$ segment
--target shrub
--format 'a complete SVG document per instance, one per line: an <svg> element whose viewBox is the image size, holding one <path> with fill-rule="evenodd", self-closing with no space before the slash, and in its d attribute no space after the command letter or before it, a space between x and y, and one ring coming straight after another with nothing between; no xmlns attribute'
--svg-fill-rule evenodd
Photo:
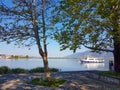
<svg viewBox="0 0 120 90"><path fill-rule="evenodd" d="M20 68L11 69L6 66L2 66L1 68L0 66L0 74L15 73L13 74L25 73L29 73L27 72L32 73L43 73L44 72L44 68L42 67L37 67L30 70L28 70ZM53 72L58 72L59 70L55 68L50 68L50 71Z"/></svg>
<svg viewBox="0 0 120 90"><path fill-rule="evenodd" d="M11 69L6 66L2 66L1 68L0 66L0 74L6 74L11 72Z"/></svg>
<svg viewBox="0 0 120 90"><path fill-rule="evenodd" d="M50 68L50 71L53 72L58 72L60 70L55 68Z"/></svg>
<svg viewBox="0 0 120 90"><path fill-rule="evenodd" d="M16 69L12 69L11 72L16 74L23 73L28 73L28 70L27 70L20 68L14 68Z"/></svg>
<svg viewBox="0 0 120 90"><path fill-rule="evenodd" d="M27 82L28 84L39 85L53 87L57 87L65 82L67 80L59 79L52 79L48 82L47 80L43 78L39 79L40 78L34 78L36 79L31 80L33 81Z"/></svg>
<svg viewBox="0 0 120 90"><path fill-rule="evenodd" d="M31 73L35 73L44 72L44 68L40 67L36 67L38 68L34 68L29 71Z"/></svg>
<svg viewBox="0 0 120 90"><path fill-rule="evenodd" d="M39 73L44 72L44 68L42 67L36 67L38 68L34 68L29 71L31 73ZM50 68L50 71L53 72L58 72L59 70L55 68Z"/></svg>

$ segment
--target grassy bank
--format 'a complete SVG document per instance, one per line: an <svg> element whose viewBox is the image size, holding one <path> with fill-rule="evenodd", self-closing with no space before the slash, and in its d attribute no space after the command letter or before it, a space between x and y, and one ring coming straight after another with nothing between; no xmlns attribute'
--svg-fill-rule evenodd
<svg viewBox="0 0 120 90"><path fill-rule="evenodd" d="M117 73L113 71L100 71L100 74L108 76L115 78L120 79L120 73Z"/></svg>
<svg viewBox="0 0 120 90"><path fill-rule="evenodd" d="M37 67L30 70L25 69L21 68L18 68L12 69L8 67L4 66L3 66L1 67L0 68L0 74L5 74L12 73L16 74L23 73L43 73L44 72L44 68L42 67ZM53 72L58 72L59 70L55 68L50 68L50 71Z"/></svg>
<svg viewBox="0 0 120 90"><path fill-rule="evenodd" d="M59 79L53 78L55 79L52 78L49 82L44 78L39 79L41 78L34 78L36 79L31 80L33 81L27 82L28 84L39 85L53 87L53 88L57 87L65 82L67 80Z"/></svg>

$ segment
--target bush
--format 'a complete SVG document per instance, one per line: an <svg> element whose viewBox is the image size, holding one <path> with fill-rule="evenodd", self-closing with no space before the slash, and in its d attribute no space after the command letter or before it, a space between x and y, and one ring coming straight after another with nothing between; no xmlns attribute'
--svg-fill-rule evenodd
<svg viewBox="0 0 120 90"><path fill-rule="evenodd" d="M59 79L52 79L48 82L47 80L43 78L39 79L40 78L34 78L36 79L31 80L33 81L27 82L28 84L39 85L53 87L57 87L65 82L67 80Z"/></svg>
<svg viewBox="0 0 120 90"><path fill-rule="evenodd" d="M27 70L20 68L14 68L16 69L12 69L11 72L16 74L23 73L28 73L28 70Z"/></svg>
<svg viewBox="0 0 120 90"><path fill-rule="evenodd" d="M39 73L44 72L44 68L42 67L39 67L32 69L28 72L33 73ZM59 70L55 68L50 68L50 71L53 72L58 72Z"/></svg>
<svg viewBox="0 0 120 90"><path fill-rule="evenodd" d="M38 68L34 68L29 71L31 73L35 73L44 72L44 68L40 67L36 67Z"/></svg>
<svg viewBox="0 0 120 90"><path fill-rule="evenodd" d="M32 68L34 69L28 70L20 68L11 69L6 66L2 66L1 68L0 66L0 74L15 73L13 74L26 73L43 73L44 72L44 68L42 67ZM50 72L58 72L59 70L55 68L50 68Z"/></svg>
<svg viewBox="0 0 120 90"><path fill-rule="evenodd" d="M50 68L50 71L53 72L58 72L60 70L55 68Z"/></svg>
<svg viewBox="0 0 120 90"><path fill-rule="evenodd" d="M6 66L2 66L1 68L0 66L0 74L6 74L11 72L11 69Z"/></svg>

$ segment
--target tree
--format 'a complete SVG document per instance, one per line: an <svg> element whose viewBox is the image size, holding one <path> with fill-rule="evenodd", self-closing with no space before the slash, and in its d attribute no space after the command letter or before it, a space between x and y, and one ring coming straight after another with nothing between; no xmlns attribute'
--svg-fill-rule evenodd
<svg viewBox="0 0 120 90"><path fill-rule="evenodd" d="M80 34L82 34L80 28L82 28L83 25L84 27L84 19L87 17L85 16L89 14L87 13L83 13L82 10L86 11L83 9L88 6L86 6L87 0L61 0L60 5L59 5L55 8L54 12L56 16L54 16L54 18L53 22L56 24L59 24L55 26L58 26L58 29L56 35L55 33L55 38L60 44L61 46L62 44L61 50L63 50L67 48L71 48L69 49L72 50L75 52L77 48L81 48L81 45L83 41L83 37L81 36L84 36Z"/></svg>
<svg viewBox="0 0 120 90"><path fill-rule="evenodd" d="M87 0L65 0L67 1L61 0L61 5L56 8L55 13L58 13L58 17L57 15L56 18L58 21L55 20L54 22L60 22L62 23L58 33L56 33L55 38L62 46L62 49L70 48L70 49L75 51L76 49L81 47L82 45L96 52L104 51L108 52L112 52L114 56L115 70L116 72L120 72L120 0L94 0L89 1Z"/></svg>
<svg viewBox="0 0 120 90"><path fill-rule="evenodd" d="M19 45L19 46L23 45L29 47L32 45L37 44L39 52L39 53L43 59L44 65L45 75L47 80L50 81L50 73L48 63L48 59L47 44L47 40L54 32L50 30L53 30L53 27L51 23L51 15L52 17L51 11L54 5L55 5L55 1L53 0L12 0L12 4L11 7L8 7L8 5L1 1L0 8L0 24L1 28L0 31L1 35L0 40L2 42L6 41L8 43L14 42L16 44L14 45Z"/></svg>

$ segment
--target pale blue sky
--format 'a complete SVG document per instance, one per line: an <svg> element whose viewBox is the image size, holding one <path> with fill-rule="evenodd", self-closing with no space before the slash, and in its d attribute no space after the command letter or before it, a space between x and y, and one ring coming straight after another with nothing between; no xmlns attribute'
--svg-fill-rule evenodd
<svg viewBox="0 0 120 90"><path fill-rule="evenodd" d="M16 46L13 44L0 43L0 54L16 55L24 55L35 56L39 56L38 50L36 45L32 46L30 50L28 48L24 47L17 48L19 47L17 46ZM48 46L48 56L51 57L62 57L73 54L73 52L68 49L63 51L60 51L60 45L55 41L51 40ZM82 50L77 50L77 52L82 52L88 50L84 48L80 49Z"/></svg>
<svg viewBox="0 0 120 90"><path fill-rule="evenodd" d="M38 50L36 45L32 46L30 50L27 49L29 48L24 47L18 48L18 46L16 46L13 44L9 44L9 45L5 43L0 43L0 54L16 55L26 55L35 56L39 56ZM73 52L68 49L63 51L60 51L60 45L55 41L51 40L49 41L48 50L48 56L51 57L62 57L73 54ZM10 6L11 6L11 0L1 0L5 2L4 3ZM85 51L88 49L82 48L81 50L77 50L77 52L80 52Z"/></svg>

